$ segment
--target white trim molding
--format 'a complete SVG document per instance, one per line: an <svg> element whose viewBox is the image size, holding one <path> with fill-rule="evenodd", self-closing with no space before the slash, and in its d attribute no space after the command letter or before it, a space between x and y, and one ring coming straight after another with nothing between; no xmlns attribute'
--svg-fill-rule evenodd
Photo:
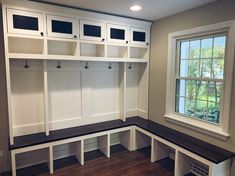
<svg viewBox="0 0 235 176"><path fill-rule="evenodd" d="M182 31L171 33L168 36L168 45L167 80L166 101L166 105L165 116L167 121L172 122L178 125L184 126L193 130L201 133L206 134L219 139L226 140L229 136L229 121L230 117L231 95L232 91L233 69L234 59L235 37L235 20L230 21L204 26ZM226 51L226 55L224 69L224 88L222 94L223 94L221 104L221 120L220 124L214 124L191 118L186 117L175 113L175 83L176 59L177 40L188 38L220 33L221 32L226 32L227 36Z"/></svg>

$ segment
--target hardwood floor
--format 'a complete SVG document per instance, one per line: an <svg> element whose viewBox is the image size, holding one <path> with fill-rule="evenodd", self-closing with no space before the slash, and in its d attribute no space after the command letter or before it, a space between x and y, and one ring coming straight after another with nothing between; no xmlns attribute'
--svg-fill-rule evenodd
<svg viewBox="0 0 235 176"><path fill-rule="evenodd" d="M106 158L100 151L90 152L85 155L85 165L81 166L77 161L75 157L71 157L64 159L55 161L55 171L54 176L173 176L174 170L174 161L168 158L155 163L151 163L150 158L150 148L145 148L134 152L130 152L124 149L119 145L111 148L111 158ZM45 163L44 165L40 165L25 169L17 171L17 175L22 176L36 176L34 175L43 176L49 176L48 168Z"/></svg>

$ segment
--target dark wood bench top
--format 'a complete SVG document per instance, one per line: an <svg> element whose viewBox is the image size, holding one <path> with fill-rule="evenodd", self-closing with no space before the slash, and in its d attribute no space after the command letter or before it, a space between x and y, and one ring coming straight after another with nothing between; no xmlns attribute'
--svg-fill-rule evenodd
<svg viewBox="0 0 235 176"><path fill-rule="evenodd" d="M228 151L198 139L182 133L149 120L144 119L139 117L130 117L132 118L127 118L126 123L120 120L116 120L105 122L87 125L65 129L51 131L49 136L46 136L45 133L39 133L22 136L16 137L14 139L14 145L11 145L10 148L12 150L21 148L56 141L76 137L90 134L109 130L135 125L147 131L168 141L173 143L194 153L216 164L220 163L226 160L235 156L235 153Z"/></svg>

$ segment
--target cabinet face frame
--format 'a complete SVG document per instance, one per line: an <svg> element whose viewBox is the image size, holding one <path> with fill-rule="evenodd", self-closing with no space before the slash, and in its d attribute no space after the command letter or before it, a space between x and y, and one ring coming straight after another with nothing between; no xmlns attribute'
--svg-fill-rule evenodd
<svg viewBox="0 0 235 176"><path fill-rule="evenodd" d="M47 18L47 36L52 37L64 38L75 39L77 38L77 19L72 17L65 17L54 15L49 15L48 13ZM61 33L57 32L53 32L52 29L52 21L54 20L63 22L67 22L72 23L72 34Z"/></svg>
<svg viewBox="0 0 235 176"><path fill-rule="evenodd" d="M44 15L41 13L27 11L23 10L20 10L8 8L6 9L7 13L7 24L8 32L11 33L16 34L33 35L39 36L44 35L40 33L44 33ZM13 17L14 15L18 15L21 16L37 18L38 20L38 30L34 30L20 29L14 28L14 22Z"/></svg>
<svg viewBox="0 0 235 176"><path fill-rule="evenodd" d="M99 22L88 20L80 20L80 38L81 40L96 41L103 41L104 43L105 39L105 23ZM88 36L84 35L84 25L88 24L87 25L97 26L101 28L101 36L99 37L92 36Z"/></svg>
<svg viewBox="0 0 235 176"><path fill-rule="evenodd" d="M131 27L131 35L130 44L135 45L144 46L148 46L149 44L150 33L148 29L141 28ZM134 41L134 32L138 32L145 33L145 41L141 42L142 41Z"/></svg>
<svg viewBox="0 0 235 176"><path fill-rule="evenodd" d="M107 41L111 43L117 43L124 44L128 44L129 40L129 27L127 26L118 25L114 24L107 24ZM112 28L117 29L124 30L125 34L124 35L124 40L120 39L112 39L111 36L111 30Z"/></svg>

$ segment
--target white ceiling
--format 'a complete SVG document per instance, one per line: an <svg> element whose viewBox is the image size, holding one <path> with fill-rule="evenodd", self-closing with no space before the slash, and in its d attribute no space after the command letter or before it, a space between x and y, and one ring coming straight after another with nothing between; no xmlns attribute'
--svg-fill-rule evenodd
<svg viewBox="0 0 235 176"><path fill-rule="evenodd" d="M92 10L102 12L125 16L153 21L175 14L196 7L215 1L216 0L38 0L38 1L58 4L75 7ZM136 4L137 4L142 6L142 10L138 12L133 12L129 10L129 6Z"/></svg>

